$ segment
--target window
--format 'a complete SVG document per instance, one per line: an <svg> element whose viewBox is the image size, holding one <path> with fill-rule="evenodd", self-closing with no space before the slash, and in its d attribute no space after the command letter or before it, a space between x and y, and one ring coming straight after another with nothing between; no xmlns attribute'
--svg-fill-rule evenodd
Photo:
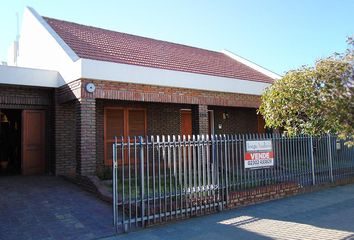
<svg viewBox="0 0 354 240"><path fill-rule="evenodd" d="M106 107L104 113L104 143L105 161L105 165L111 165L113 156L112 155L112 145L114 142L114 137L118 137L118 141L122 141L121 140L122 135L125 140L128 136L132 137L137 136L142 136L146 135L146 109L128 108L110 107Z"/></svg>

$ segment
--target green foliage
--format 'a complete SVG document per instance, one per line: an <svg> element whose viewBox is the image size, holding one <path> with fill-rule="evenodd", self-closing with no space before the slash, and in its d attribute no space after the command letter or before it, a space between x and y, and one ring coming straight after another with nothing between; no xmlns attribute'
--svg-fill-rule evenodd
<svg viewBox="0 0 354 240"><path fill-rule="evenodd" d="M263 115L266 122L266 127L284 129L285 132L291 136L299 134L321 135L330 133L333 134L338 134L340 138L347 140L347 145L354 145L354 43L353 38L348 38L349 49L343 54L334 54L333 56L317 61L314 67L305 66L295 70L290 71L282 78L275 81L273 85L266 89L262 97L262 103L258 111Z"/></svg>

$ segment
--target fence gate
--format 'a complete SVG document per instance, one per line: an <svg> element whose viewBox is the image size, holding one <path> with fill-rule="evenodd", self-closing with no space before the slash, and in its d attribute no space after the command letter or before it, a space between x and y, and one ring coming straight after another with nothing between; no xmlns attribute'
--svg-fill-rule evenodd
<svg viewBox="0 0 354 240"><path fill-rule="evenodd" d="M196 136L188 137L162 136L116 138L113 147L113 206L114 224L118 232L125 232L138 227L143 227L168 221L216 212L228 207L232 207L231 198L240 193L269 186L273 187L285 183L303 187L332 182L340 179L354 177L354 148L348 148L334 136L324 136L320 137L300 136L289 138L279 134L246 134L240 135ZM255 161L257 157L266 159Z"/></svg>

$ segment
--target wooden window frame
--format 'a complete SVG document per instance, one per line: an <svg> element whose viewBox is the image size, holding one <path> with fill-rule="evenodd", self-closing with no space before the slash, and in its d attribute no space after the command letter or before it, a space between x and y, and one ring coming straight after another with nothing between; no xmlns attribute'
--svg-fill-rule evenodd
<svg viewBox="0 0 354 240"><path fill-rule="evenodd" d="M113 165L112 164L112 160L114 159L108 159L107 152L107 144L109 143L113 144L114 143L114 139L107 139L107 110L123 110L123 136L124 140L126 140L128 136L129 130L129 111L132 110L137 110L144 111L144 135L147 135L147 112L146 108L123 107L115 107L107 106L105 107L104 108L104 124L103 122L104 128L104 140L103 138L104 146L104 165L109 166ZM121 139L119 137L118 141L119 143Z"/></svg>
<svg viewBox="0 0 354 240"><path fill-rule="evenodd" d="M127 130L128 131L124 133L125 135L125 137L127 137L129 132L130 132L129 129L129 111L132 110L137 110L144 111L144 136L148 135L147 134L147 112L146 108L135 108L127 107L126 110L126 112L124 112L124 117L126 121L126 126L125 126Z"/></svg>

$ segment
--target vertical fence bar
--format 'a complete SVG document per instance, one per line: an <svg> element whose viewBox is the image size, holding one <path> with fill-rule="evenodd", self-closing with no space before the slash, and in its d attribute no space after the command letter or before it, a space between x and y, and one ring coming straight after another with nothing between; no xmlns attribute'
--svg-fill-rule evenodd
<svg viewBox="0 0 354 240"><path fill-rule="evenodd" d="M230 181L233 183L231 184L230 185L230 190L231 188L234 192L235 190L235 165L234 158L235 160L234 149L234 139L233 135L230 135L229 141L229 145L231 150L230 159L230 170L231 174Z"/></svg>
<svg viewBox="0 0 354 240"><path fill-rule="evenodd" d="M219 157L219 150L218 143L219 145L219 140L217 135L216 134L214 140L215 147L214 145L215 153L214 151L215 159L215 179L218 187L217 190L217 194L218 210L221 210L222 208L222 202L223 200L221 198L221 190L222 188L220 178L220 171L219 162L220 164Z"/></svg>
<svg viewBox="0 0 354 240"><path fill-rule="evenodd" d="M315 179L315 165L314 160L313 145L313 139L311 135L310 137L309 146L310 156L311 162L312 178L312 184L314 185L316 184Z"/></svg>
<svg viewBox="0 0 354 240"><path fill-rule="evenodd" d="M202 169L201 167L202 173L202 182L201 186L202 196L202 205L205 215L206 209L206 201L205 203L206 195L206 160L205 143L204 135L201 135L201 161Z"/></svg>
<svg viewBox="0 0 354 240"><path fill-rule="evenodd" d="M328 155L329 169L330 179L332 183L334 182L333 173L333 168L332 155L332 151L331 136L329 133L327 136L327 141Z"/></svg>
<svg viewBox="0 0 354 240"><path fill-rule="evenodd" d="M336 137L334 136L332 137L331 138L333 146L332 159L333 175L333 179L335 182L336 178L338 165L337 166L337 161L336 144Z"/></svg>
<svg viewBox="0 0 354 240"><path fill-rule="evenodd" d="M147 223L149 226L150 222L150 174L149 157L149 141L148 136L145 136L145 148L146 168L146 197L147 203L146 201L147 209Z"/></svg>
<svg viewBox="0 0 354 240"><path fill-rule="evenodd" d="M168 195L169 199L170 213L169 211L170 220L172 220L172 199L173 195L172 190L172 167L171 150L171 142L170 135L168 135L167 138L167 157L168 162L167 164L169 171L168 169L169 179L169 186L168 190L169 194Z"/></svg>
<svg viewBox="0 0 354 240"><path fill-rule="evenodd" d="M122 201L121 199L122 207L122 224L123 232L126 232L125 219L125 195L124 180L125 182L124 175L124 162L125 160L124 155L125 147L124 149L125 142L124 144L124 139L122 136L121 141L121 150L122 166L121 164L122 172L122 195Z"/></svg>
<svg viewBox="0 0 354 240"><path fill-rule="evenodd" d="M206 135L206 168L207 174L206 178L207 183L206 183L208 187L207 196L207 203L209 204L209 208L208 209L210 213L211 211L211 202L212 204L211 197L211 190L213 185L212 184L210 180L210 148L209 135Z"/></svg>
<svg viewBox="0 0 354 240"><path fill-rule="evenodd" d="M164 209L163 207L164 213L164 220L167 221L167 174L166 157L166 144L165 137L163 134L162 138L163 146L163 164L164 168L163 175L164 195Z"/></svg>
<svg viewBox="0 0 354 240"><path fill-rule="evenodd" d="M131 151L130 138L128 135L127 142L127 149L128 167L128 195L129 193L128 200L129 224L129 229L131 228L132 220L132 196L131 175ZM122 166L123 168L123 165Z"/></svg>
<svg viewBox="0 0 354 240"><path fill-rule="evenodd" d="M240 185L240 190L242 190L244 185L243 186L244 180L244 168L243 151L242 153L243 149L243 140L241 136L242 135L238 135L239 145L239 164L240 176L239 180L240 182L239 187Z"/></svg>
<svg viewBox="0 0 354 240"><path fill-rule="evenodd" d="M160 140L159 136L157 136L156 141L157 141L157 145L158 163L158 200L159 218L159 222L162 222L162 207L161 196L162 198L161 189L161 149Z"/></svg>
<svg viewBox="0 0 354 240"><path fill-rule="evenodd" d="M187 151L188 161L187 159L188 167L188 182L187 180L188 188L189 191L188 198L189 216L192 216L193 210L193 173L193 169L192 162L193 164L192 154L191 137L192 136L188 135L187 144Z"/></svg>
<svg viewBox="0 0 354 240"><path fill-rule="evenodd" d="M322 153L323 157L323 163L324 167L323 172L324 178L326 182L330 182L330 168L328 160L328 155L326 159L326 157L328 149L326 149L327 145L326 137L325 134L322 138L321 147L323 149Z"/></svg>
<svg viewBox="0 0 354 240"><path fill-rule="evenodd" d="M156 174L155 157L155 143L154 138L155 137L151 136L151 142L152 160L152 179L153 203L153 222L156 223L156 188L156 182L155 184L156 178Z"/></svg>
<svg viewBox="0 0 354 240"><path fill-rule="evenodd" d="M281 153L282 165L283 175L282 182L290 181L289 180L288 176L288 171L286 159L285 155L286 151L285 137L283 133L280 137L281 147Z"/></svg>
<svg viewBox="0 0 354 240"><path fill-rule="evenodd" d="M135 224L137 228L138 226L138 163L137 146L137 139L138 138L134 137L134 172L135 192ZM130 144L130 142L128 142L128 147ZM123 185L124 187L124 184Z"/></svg>
<svg viewBox="0 0 354 240"><path fill-rule="evenodd" d="M297 183L299 182L298 167L298 163L296 149L296 141L297 137L293 137L291 141L292 143L292 157L291 155L292 160L294 163L294 170L293 170L295 173L295 181L293 181Z"/></svg>
<svg viewBox="0 0 354 240"><path fill-rule="evenodd" d="M220 156L219 161L220 165L220 169L221 187L221 193L222 211L224 208L224 200L225 194L224 196L225 188L224 190L225 186L224 169L225 169L224 164L224 159L223 148L223 144L222 146L223 140L222 135L219 136L220 152Z"/></svg>
<svg viewBox="0 0 354 240"><path fill-rule="evenodd" d="M215 175L215 155L215 145L214 136L212 135L210 136L211 152L211 183L213 187L212 191L213 197L213 210L217 209L216 208L216 196L215 196L217 191L217 187L218 187L216 182Z"/></svg>
<svg viewBox="0 0 354 240"><path fill-rule="evenodd" d="M188 178L188 172L187 174L188 165L187 167L188 161L187 154L189 153L185 150L187 149L186 142L186 137L187 136L183 135L183 140L182 138L183 144L182 146L183 150L182 154L183 158L183 179L184 179L183 183L184 189L183 188L184 197L185 215L186 218L188 215Z"/></svg>
<svg viewBox="0 0 354 240"><path fill-rule="evenodd" d="M116 230L117 233L118 227L117 228L118 223L117 214L118 214L117 207L117 156L116 158L117 149L116 151L117 145L117 139L115 136L115 141L112 147L113 153L113 174L112 172L113 178L113 182L112 180L113 188L113 223Z"/></svg>
<svg viewBox="0 0 354 240"><path fill-rule="evenodd" d="M179 198L180 206L179 205L180 213L180 218L182 218L183 214L183 166L184 168L182 160L183 159L182 154L182 147L181 138L179 134L177 138L178 142L178 166L179 171L178 178L179 196L180 194Z"/></svg>
<svg viewBox="0 0 354 240"><path fill-rule="evenodd" d="M228 175L229 170L228 165L229 161L228 146L228 139L226 135L224 133L223 137L224 143L224 157L225 165L224 163L225 179L225 191L226 207L228 206L229 198L229 193L228 195L229 189L229 173Z"/></svg>
<svg viewBox="0 0 354 240"><path fill-rule="evenodd" d="M198 134L196 137L196 158L197 180L197 184L193 186L195 186L197 190L196 199L197 204L196 207L199 208L199 213L202 214L201 197L202 199L201 193L202 195L201 186L201 150L200 137Z"/></svg>
<svg viewBox="0 0 354 240"><path fill-rule="evenodd" d="M323 169L324 165L323 156L322 150L320 145L322 140L322 136L318 136L315 143L316 148L314 149L316 150L315 155L317 158L315 156L315 161L316 173L317 178L316 179L317 183L322 183L324 182L323 175Z"/></svg>
<svg viewBox="0 0 354 240"><path fill-rule="evenodd" d="M236 133L234 136L235 143L234 141L235 152L235 156L234 154L235 160L234 159L235 163L235 175L236 173L235 180L235 189L234 189L235 191L239 190L239 167L238 162L239 164L238 153L238 139Z"/></svg>
<svg viewBox="0 0 354 240"><path fill-rule="evenodd" d="M178 206L178 195L177 188L178 176L180 172L179 169L180 171L179 165L177 169L177 163L178 165L180 163L175 161L177 161L177 144L175 135L172 136L173 146L173 163L174 185L174 197L175 205L174 203L175 211L175 217L177 220Z"/></svg>
<svg viewBox="0 0 354 240"><path fill-rule="evenodd" d="M144 174L144 150L143 143L143 139L140 135L139 139L140 155L140 180L141 178L140 185L140 191L141 209L141 226L144 227L145 225L145 219L144 221L145 215L145 194L144 190L145 184L144 179L145 181Z"/></svg>

